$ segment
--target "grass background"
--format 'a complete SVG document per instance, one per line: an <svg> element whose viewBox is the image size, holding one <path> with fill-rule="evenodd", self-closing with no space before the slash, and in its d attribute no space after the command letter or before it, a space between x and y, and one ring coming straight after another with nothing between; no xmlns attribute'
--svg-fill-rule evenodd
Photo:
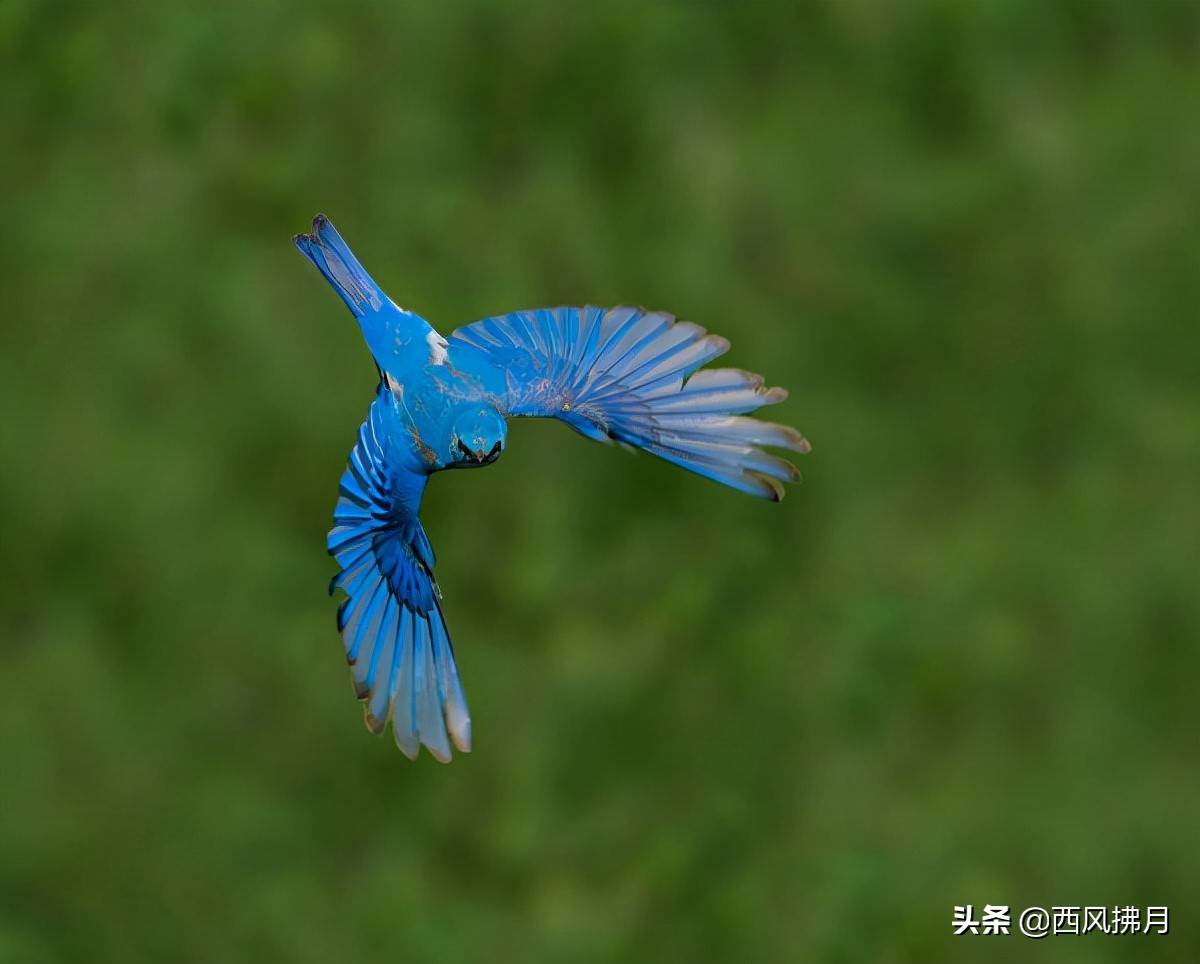
<svg viewBox="0 0 1200 964"><path fill-rule="evenodd" d="M509 4L105 3L10 0L0 7L0 199L5 348L0 353L0 679L0 961L96 961L1193 961L1200 959L1197 710L1200 303L1200 13L1186 2L898 2ZM338 477L373 388L373 368L349 316L288 241L320 209L330 214L386 289L445 329L507 309L564 303L641 303L693 319L733 340L727 359L793 391L775 414L814 440L804 483L781 506L757 503L651 460L592 445L555 424L520 423L495 467L436 478L424 508L475 723L476 752L447 767L408 761L363 730L324 589L333 567L323 548ZM1171 904L1170 937L950 938L953 904Z"/></svg>

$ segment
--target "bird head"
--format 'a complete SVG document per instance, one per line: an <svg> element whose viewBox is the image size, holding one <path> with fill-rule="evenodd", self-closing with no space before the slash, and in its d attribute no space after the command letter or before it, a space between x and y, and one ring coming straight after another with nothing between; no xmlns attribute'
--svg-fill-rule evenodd
<svg viewBox="0 0 1200 964"><path fill-rule="evenodd" d="M446 467L459 468L476 467L489 464L499 458L504 448L506 437L506 421L494 407L476 404L463 409L455 417L449 439L449 452L445 462Z"/></svg>

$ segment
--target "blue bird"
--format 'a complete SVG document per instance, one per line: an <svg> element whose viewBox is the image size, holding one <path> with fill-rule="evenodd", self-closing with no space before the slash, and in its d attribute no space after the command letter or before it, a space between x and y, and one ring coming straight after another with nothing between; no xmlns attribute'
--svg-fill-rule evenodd
<svg viewBox="0 0 1200 964"><path fill-rule="evenodd" d="M318 215L309 234L296 235L293 242L329 282L358 321L381 378L342 477L327 548L340 567L329 588L345 592L336 618L368 729L381 734L390 718L396 743L413 760L423 744L438 761L449 762L452 744L465 753L471 749L471 722L442 611L433 550L418 515L428 478L439 470L487 466L503 454L509 416L556 417L587 438L635 447L734 489L778 502L785 483L800 480L793 464L763 450L764 445L806 454L811 446L795 429L743 416L787 397L784 388L765 388L762 377L735 369L698 369L728 350L729 343L692 323L636 308L564 307L515 312L469 324L444 338L424 318L395 304L368 275L326 216Z"/></svg>

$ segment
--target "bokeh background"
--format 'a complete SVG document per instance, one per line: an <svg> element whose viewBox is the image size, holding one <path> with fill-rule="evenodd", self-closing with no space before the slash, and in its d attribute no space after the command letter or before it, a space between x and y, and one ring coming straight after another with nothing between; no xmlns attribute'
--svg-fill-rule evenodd
<svg viewBox="0 0 1200 964"><path fill-rule="evenodd" d="M104 3L9 0L0 6L3 331L0 502L0 961L1198 961L1200 422L1200 9L1191 3L1068 2L548 3ZM325 210L388 290L445 329L504 310L562 303L641 303L693 319L733 340L727 360L793 392L773 413L813 439L804 484L773 506L539 421L514 426L510 451L491 469L436 478L424 507L475 723L476 752L445 768L424 757L415 765L364 730L336 633L323 541L344 460L373 389L373 368L350 316L288 240ZM950 937L953 904L1170 904L1170 937Z"/></svg>

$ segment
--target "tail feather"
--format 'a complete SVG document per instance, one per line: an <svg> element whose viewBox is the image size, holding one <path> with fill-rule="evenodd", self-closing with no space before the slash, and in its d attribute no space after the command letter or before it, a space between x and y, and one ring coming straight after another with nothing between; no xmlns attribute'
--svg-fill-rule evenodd
<svg viewBox="0 0 1200 964"><path fill-rule="evenodd" d="M358 320L365 339L379 368L401 382L407 379L406 359L423 357L420 353L411 354L408 347L428 342L433 330L423 318L396 305L375 282L362 266L326 216L319 215L314 219L311 233L294 235L294 244L321 273ZM424 351L433 352L431 346Z"/></svg>
<svg viewBox="0 0 1200 964"><path fill-rule="evenodd" d="M354 315L360 318L369 313L378 311L387 301L387 297L358 261L327 217L320 213L314 219L311 234L296 234L293 239L296 246L318 269L339 295Z"/></svg>

